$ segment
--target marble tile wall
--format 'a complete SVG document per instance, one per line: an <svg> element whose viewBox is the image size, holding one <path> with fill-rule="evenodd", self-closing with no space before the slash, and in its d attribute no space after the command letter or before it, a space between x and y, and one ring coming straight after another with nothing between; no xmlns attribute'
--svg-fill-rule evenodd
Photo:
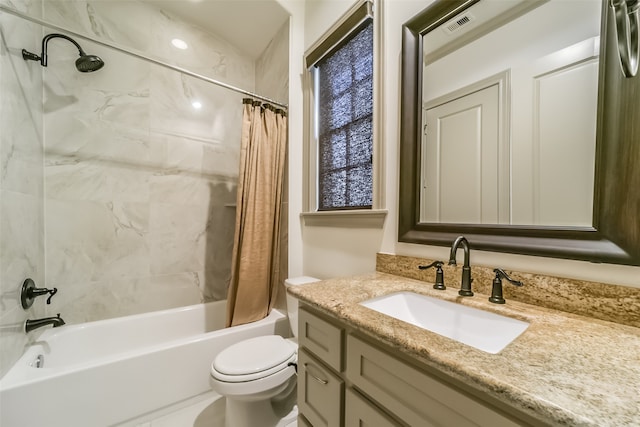
<svg viewBox="0 0 640 427"><path fill-rule="evenodd" d="M36 18L42 18L43 0L0 0L0 5L29 15Z"/></svg>
<svg viewBox="0 0 640 427"><path fill-rule="evenodd" d="M116 45L184 68L196 73L223 81L226 83L253 91L255 84L255 61L234 47L232 43L217 35L185 22L166 11L153 7L152 2L143 2L132 0L107 1L101 0L45 0L44 17L47 21L67 29L112 43ZM170 43L173 38L183 39L190 47L185 50L177 49Z"/></svg>
<svg viewBox="0 0 640 427"><path fill-rule="evenodd" d="M0 377L4 374L21 354L29 339L23 330L25 319L42 317L45 312L44 300L38 299L27 312L21 308L19 291L24 280L30 276L38 286L44 285L45 270L44 259L43 153L42 106L42 74L37 70L33 70L21 57L21 48L38 45L42 37L42 28L9 14L0 12L0 264ZM22 10L38 9L36 1L24 2L9 2L9 6Z"/></svg>
<svg viewBox="0 0 640 427"><path fill-rule="evenodd" d="M98 72L85 74L74 71L75 52L62 41L50 50L49 66L44 79L45 168L47 283L60 289L50 310L62 313L67 323L77 323L215 300L224 299L229 276L235 214L234 208L241 123L241 96L223 88L91 42L80 41L85 51L101 56L106 66ZM254 62L223 40L139 2L112 3L96 1L46 1L44 18L64 27L144 53L243 88L254 89ZM171 37L181 37L191 48L181 52L170 44ZM202 105L198 110L192 106L196 101Z"/></svg>
<svg viewBox="0 0 640 427"><path fill-rule="evenodd" d="M262 55L257 59L255 71L256 75L256 92L267 97L286 104L288 99L289 81L288 76L289 58L289 24L287 21L280 29L266 48Z"/></svg>

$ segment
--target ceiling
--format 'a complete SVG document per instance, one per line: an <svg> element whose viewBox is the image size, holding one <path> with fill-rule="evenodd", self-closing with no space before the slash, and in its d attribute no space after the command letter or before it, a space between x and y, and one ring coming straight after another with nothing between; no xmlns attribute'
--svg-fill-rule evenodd
<svg viewBox="0 0 640 427"><path fill-rule="evenodd" d="M164 10L223 38L254 59L258 57L289 17L288 12L274 0L141 0L147 3Z"/></svg>

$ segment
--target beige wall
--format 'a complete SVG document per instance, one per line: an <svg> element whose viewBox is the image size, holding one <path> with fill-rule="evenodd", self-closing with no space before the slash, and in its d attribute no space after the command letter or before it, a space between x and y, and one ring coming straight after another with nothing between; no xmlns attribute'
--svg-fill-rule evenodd
<svg viewBox="0 0 640 427"><path fill-rule="evenodd" d="M290 195L290 228L298 232L302 242L293 242L294 236L290 236L291 248L302 246L302 259L292 251L290 262L290 274L300 272L299 265L303 265L303 273L334 277L373 271L375 267L375 253L380 252L431 258L444 259L448 257L448 248L401 243L397 242L398 163L401 32L402 24L427 6L431 1L397 0L384 0L375 6L379 14L382 5L383 29L383 98L378 108L382 108L382 128L384 168L383 187L388 213L383 229L306 226L297 220L302 207L302 149L299 145L303 134L298 123L295 132L291 134L292 154L290 165L292 174L300 177L300 181L291 180ZM473 264L554 275L587 280L640 287L640 267L632 267L507 254L474 251L472 258ZM304 43L308 48L338 18L356 2L347 0L314 0L307 2L304 26ZM292 56L291 64L301 64L300 56ZM291 84L291 94L300 97L296 90L296 85Z"/></svg>
<svg viewBox="0 0 640 427"><path fill-rule="evenodd" d="M304 37L304 42L305 50L312 46L342 15L346 13L351 6L357 3L357 1L351 0L307 0L305 8Z"/></svg>

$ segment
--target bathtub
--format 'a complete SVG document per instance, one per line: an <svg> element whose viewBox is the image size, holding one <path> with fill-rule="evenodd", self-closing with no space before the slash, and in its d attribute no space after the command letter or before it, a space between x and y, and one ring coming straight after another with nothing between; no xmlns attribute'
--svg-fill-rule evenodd
<svg viewBox="0 0 640 427"><path fill-rule="evenodd" d="M263 320L246 325L224 329L225 301L217 302L50 329L44 332L0 381L0 427L87 427L112 426L209 391L209 369L214 356L227 346L244 339L269 334L288 335L287 316L275 309Z"/></svg>

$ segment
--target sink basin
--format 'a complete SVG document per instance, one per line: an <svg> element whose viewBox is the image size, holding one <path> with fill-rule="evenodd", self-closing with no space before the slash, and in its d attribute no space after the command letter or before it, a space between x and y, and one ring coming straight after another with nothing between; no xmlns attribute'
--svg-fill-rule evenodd
<svg viewBox="0 0 640 427"><path fill-rule="evenodd" d="M366 307L395 318L492 354L498 353L528 328L529 323L519 320L459 304L410 292L398 292L359 303Z"/></svg>

